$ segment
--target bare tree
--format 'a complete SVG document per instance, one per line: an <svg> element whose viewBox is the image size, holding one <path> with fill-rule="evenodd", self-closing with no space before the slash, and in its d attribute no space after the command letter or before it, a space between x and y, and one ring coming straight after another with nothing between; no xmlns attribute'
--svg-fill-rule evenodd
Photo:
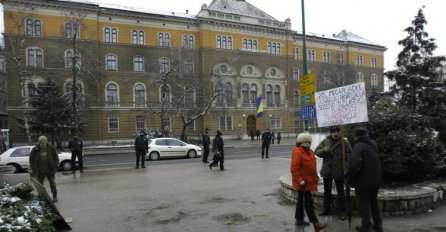
<svg viewBox="0 0 446 232"><path fill-rule="evenodd" d="M4 33L5 49L0 52L7 62L7 65L11 67L14 72L10 72L9 75L17 74L21 92L21 104L23 119L18 119L19 121L23 120L23 126L27 136L28 144L31 145L32 143L31 135L29 125L28 110L26 88L27 82L33 74L34 70L32 67L28 67L26 61L26 47L32 44L37 39L30 39L30 36L34 35L36 29L33 24L27 26L27 19L32 19L31 9L28 9L22 2L19 1L15 2L10 2L8 5L8 11L4 12L4 16L7 20L6 21L13 25L10 29L15 30L11 33Z"/></svg>
<svg viewBox="0 0 446 232"><path fill-rule="evenodd" d="M154 77L149 83L159 87L161 96L158 104L154 103L149 106L149 109L160 116L161 126L161 131L163 135L168 134L168 129L165 124L166 118L169 113L174 114L176 118L181 119L182 125L180 140L187 141L187 136L186 131L188 126L192 124L198 119L210 113L214 101L221 92L213 92L209 99L204 99L205 95L203 89L203 80L197 75L193 75L193 66L190 62L196 59L190 50L180 45L176 48L170 48L169 64L160 63L158 68L153 68L160 71L156 74L154 73L150 74Z"/></svg>

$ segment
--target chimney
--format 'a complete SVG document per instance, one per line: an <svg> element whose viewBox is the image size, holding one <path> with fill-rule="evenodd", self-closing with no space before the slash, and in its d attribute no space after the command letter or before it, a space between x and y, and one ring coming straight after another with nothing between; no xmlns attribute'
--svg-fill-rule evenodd
<svg viewBox="0 0 446 232"><path fill-rule="evenodd" d="M188 10L186 8L186 14L188 14Z"/></svg>

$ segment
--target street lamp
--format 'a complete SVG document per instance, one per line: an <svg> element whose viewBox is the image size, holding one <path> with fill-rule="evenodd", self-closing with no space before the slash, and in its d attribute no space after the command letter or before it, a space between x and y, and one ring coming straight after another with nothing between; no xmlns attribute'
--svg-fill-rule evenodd
<svg viewBox="0 0 446 232"><path fill-rule="evenodd" d="M269 127L271 130L271 126L272 116L273 118L272 114L269 114Z"/></svg>

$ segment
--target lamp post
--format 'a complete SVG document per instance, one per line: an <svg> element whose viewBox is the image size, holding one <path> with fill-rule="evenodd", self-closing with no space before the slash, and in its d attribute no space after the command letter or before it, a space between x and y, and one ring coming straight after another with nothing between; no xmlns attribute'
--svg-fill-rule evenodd
<svg viewBox="0 0 446 232"><path fill-rule="evenodd" d="M273 114L269 114L269 129L271 129L271 121L273 116L271 115Z"/></svg>
<svg viewBox="0 0 446 232"><path fill-rule="evenodd" d="M241 140L243 140L245 129L243 128L246 128L246 124L245 117L246 119L246 114L242 114L243 122L242 120L241 135Z"/></svg>

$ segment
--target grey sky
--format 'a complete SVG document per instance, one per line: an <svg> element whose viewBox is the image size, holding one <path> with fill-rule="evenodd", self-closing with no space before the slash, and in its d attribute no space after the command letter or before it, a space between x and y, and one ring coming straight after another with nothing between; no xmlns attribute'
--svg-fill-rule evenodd
<svg viewBox="0 0 446 232"><path fill-rule="evenodd" d="M396 58L401 49L397 42L407 35L403 30L409 26L420 8L425 5L424 12L428 22L426 29L430 37L436 38L438 47L435 55L446 55L446 0L440 0L327 0L305 0L306 31L326 35L336 34L345 29L359 35L368 40L389 48L385 53L385 68L387 72L395 67ZM160 1L136 0L122 2L114 0L94 0L90 3L103 3L142 8L160 11L185 13L187 8L190 14L197 14L203 4L211 5L212 0L164 0ZM247 1L280 21L290 18L293 30L302 31L301 0L247 0Z"/></svg>

